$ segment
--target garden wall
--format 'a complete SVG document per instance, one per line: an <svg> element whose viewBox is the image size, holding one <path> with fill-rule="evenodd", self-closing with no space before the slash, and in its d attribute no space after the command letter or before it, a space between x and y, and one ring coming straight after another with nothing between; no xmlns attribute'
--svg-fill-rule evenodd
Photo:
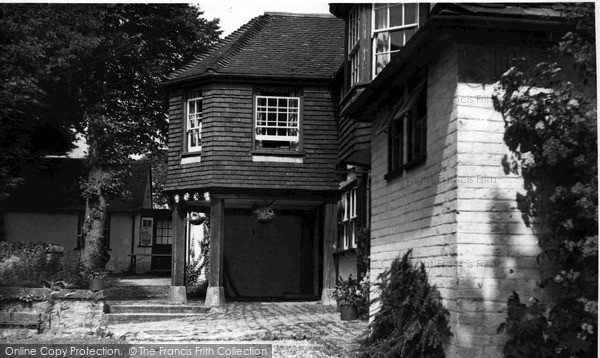
<svg viewBox="0 0 600 358"><path fill-rule="evenodd" d="M3 328L0 332L0 337L9 337L33 335L38 332L54 332L77 334L95 331L102 326L104 312L106 308L103 291L75 290L61 290L55 291L44 288L10 288L2 287L0 291L0 324ZM39 330L31 324L39 319Z"/></svg>

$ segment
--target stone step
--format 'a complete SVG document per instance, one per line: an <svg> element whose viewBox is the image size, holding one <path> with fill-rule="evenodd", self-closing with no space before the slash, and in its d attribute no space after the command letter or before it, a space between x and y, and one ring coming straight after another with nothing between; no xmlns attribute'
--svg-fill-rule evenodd
<svg viewBox="0 0 600 358"><path fill-rule="evenodd" d="M106 322L109 324L111 324L120 323L118 324L127 323L152 322L157 321L172 320L182 318L196 318L200 319L205 315L197 313L111 313L105 314Z"/></svg>
<svg viewBox="0 0 600 358"><path fill-rule="evenodd" d="M140 299L163 298L168 298L169 286L126 286L110 288L103 291L107 299L114 300L135 300Z"/></svg>
<svg viewBox="0 0 600 358"><path fill-rule="evenodd" d="M192 305L170 304L109 304L109 313L113 313L117 314L124 313L167 313L174 314L205 313L210 309L202 305Z"/></svg>

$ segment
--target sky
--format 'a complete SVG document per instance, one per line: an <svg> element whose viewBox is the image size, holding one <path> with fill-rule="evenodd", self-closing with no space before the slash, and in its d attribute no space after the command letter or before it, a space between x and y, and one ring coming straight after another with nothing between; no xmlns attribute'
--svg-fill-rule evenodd
<svg viewBox="0 0 600 358"><path fill-rule="evenodd" d="M228 35L249 21L253 18L266 12L282 12L305 13L320 13L329 14L329 8L328 1L324 0L304 0L300 1L296 0L292 1L254 0L209 0L196 3L204 13L204 17L211 21L214 18L220 18L220 25L223 30L223 37Z"/></svg>

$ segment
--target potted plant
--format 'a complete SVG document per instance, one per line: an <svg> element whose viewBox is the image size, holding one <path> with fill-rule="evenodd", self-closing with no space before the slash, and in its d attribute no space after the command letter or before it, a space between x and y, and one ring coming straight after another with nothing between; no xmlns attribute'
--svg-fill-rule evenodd
<svg viewBox="0 0 600 358"><path fill-rule="evenodd" d="M92 270L88 270L87 275L89 279L89 289L93 291L97 291L105 289L104 288L104 281L107 276L107 271L98 269L97 270L93 269Z"/></svg>
<svg viewBox="0 0 600 358"><path fill-rule="evenodd" d="M364 299L363 291L361 290L359 282L350 275L347 280L343 280L340 276L339 282L336 286L333 296L338 302L340 312L341 320L346 321L354 320L358 319L358 307Z"/></svg>

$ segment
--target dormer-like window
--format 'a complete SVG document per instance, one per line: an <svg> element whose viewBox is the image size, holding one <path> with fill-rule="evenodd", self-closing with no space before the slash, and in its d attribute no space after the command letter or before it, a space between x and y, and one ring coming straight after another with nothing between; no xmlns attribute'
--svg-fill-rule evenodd
<svg viewBox="0 0 600 358"><path fill-rule="evenodd" d="M373 77L377 76L386 65L390 62L391 54L399 51L408 41L418 29L419 7L417 3L401 3L383 4L375 3L373 7Z"/></svg>
<svg viewBox="0 0 600 358"><path fill-rule="evenodd" d="M350 87L360 81L360 65L359 61L360 37L360 18L358 6L355 6L350 12L348 20L348 58L350 71Z"/></svg>
<svg viewBox="0 0 600 358"><path fill-rule="evenodd" d="M188 152L198 152L202 150L202 142L201 138L202 126L202 97L196 97L188 100L187 125L187 135L186 139L187 143L187 148Z"/></svg>

